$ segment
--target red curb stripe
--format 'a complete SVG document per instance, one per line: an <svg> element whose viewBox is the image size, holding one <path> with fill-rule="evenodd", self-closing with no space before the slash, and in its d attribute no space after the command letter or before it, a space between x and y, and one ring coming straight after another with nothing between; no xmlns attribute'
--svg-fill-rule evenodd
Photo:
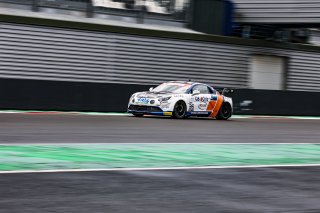
<svg viewBox="0 0 320 213"><path fill-rule="evenodd" d="M37 114L46 115L51 115L60 114L64 114L60 112L26 112L23 114L30 114L30 115L34 114L39 115Z"/></svg>

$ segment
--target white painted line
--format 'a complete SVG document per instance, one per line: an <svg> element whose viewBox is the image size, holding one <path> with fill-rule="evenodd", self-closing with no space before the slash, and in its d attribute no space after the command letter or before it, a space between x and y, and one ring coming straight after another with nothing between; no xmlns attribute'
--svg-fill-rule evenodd
<svg viewBox="0 0 320 213"><path fill-rule="evenodd" d="M0 111L1 114L15 114L22 113L22 112L8 111Z"/></svg>
<svg viewBox="0 0 320 213"><path fill-rule="evenodd" d="M320 120L320 117L296 117L292 116L294 117L290 117L288 118L295 119L308 120Z"/></svg>
<svg viewBox="0 0 320 213"><path fill-rule="evenodd" d="M135 142L131 143L107 143L109 142L103 143L92 143L88 142L66 143L55 143L57 142L49 143L40 143L42 142L36 143L24 143L11 142L7 143L0 143L0 146L69 146L86 145L90 146L91 145L115 145L119 146L124 145L146 145L150 146L157 145L320 145L320 142L311 143L309 142L289 143L279 143L275 142L271 143L244 143L232 143L228 142L224 143L213 143L215 142L209 143L205 143L201 142L197 143L198 142L192 143L176 143L172 142L152 143L139 143Z"/></svg>
<svg viewBox="0 0 320 213"><path fill-rule="evenodd" d="M188 170L209 169L229 169L250 168L271 168L292 167L319 167L320 165L320 164L280 164L276 165L253 165L231 166L215 166L183 167L167 167L145 168L113 168L91 169L68 169L46 170L22 170L4 171L0 171L0 174L8 174L29 173L54 173L75 172L93 172L114 171L149 171L170 170Z"/></svg>
<svg viewBox="0 0 320 213"><path fill-rule="evenodd" d="M0 114L31 114L33 113L41 115L42 113L45 114L51 113L71 115L83 115L104 116L132 116L132 114L124 112L125 113L119 113L109 112L111 113L105 112L85 112L71 111L67 112L57 111L40 111L34 110L26 111L20 110L22 111L16 110L7 110L1 111L0 109ZM279 116L259 115L234 115L230 118L233 119L292 119L313 120L320 120L320 116Z"/></svg>

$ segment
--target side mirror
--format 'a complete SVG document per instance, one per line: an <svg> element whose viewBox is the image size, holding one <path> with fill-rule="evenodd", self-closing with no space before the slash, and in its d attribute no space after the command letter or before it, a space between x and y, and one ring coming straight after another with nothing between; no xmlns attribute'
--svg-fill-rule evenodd
<svg viewBox="0 0 320 213"><path fill-rule="evenodd" d="M154 90L153 89L155 88L151 87L149 89L150 92Z"/></svg>
<svg viewBox="0 0 320 213"><path fill-rule="evenodd" d="M200 94L200 91L198 90L193 90L192 94L193 96L196 95Z"/></svg>

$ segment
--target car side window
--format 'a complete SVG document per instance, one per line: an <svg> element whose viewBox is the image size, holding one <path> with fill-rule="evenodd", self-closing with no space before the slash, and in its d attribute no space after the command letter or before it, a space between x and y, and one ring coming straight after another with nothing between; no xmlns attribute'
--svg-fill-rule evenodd
<svg viewBox="0 0 320 213"><path fill-rule="evenodd" d="M192 91L196 90L200 91L200 94L211 94L212 93L206 85L197 85L193 87Z"/></svg>
<svg viewBox="0 0 320 213"><path fill-rule="evenodd" d="M216 94L216 90L212 89L213 88L208 87L210 94L216 95L214 94Z"/></svg>

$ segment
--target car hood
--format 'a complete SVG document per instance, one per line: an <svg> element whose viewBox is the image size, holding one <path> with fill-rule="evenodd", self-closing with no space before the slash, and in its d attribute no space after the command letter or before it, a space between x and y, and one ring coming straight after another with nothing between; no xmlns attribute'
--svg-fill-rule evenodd
<svg viewBox="0 0 320 213"><path fill-rule="evenodd" d="M148 99L157 98L161 98L161 97L173 95L175 93L171 93L157 92L143 91L145 92L139 92L134 95L138 98L150 98Z"/></svg>

